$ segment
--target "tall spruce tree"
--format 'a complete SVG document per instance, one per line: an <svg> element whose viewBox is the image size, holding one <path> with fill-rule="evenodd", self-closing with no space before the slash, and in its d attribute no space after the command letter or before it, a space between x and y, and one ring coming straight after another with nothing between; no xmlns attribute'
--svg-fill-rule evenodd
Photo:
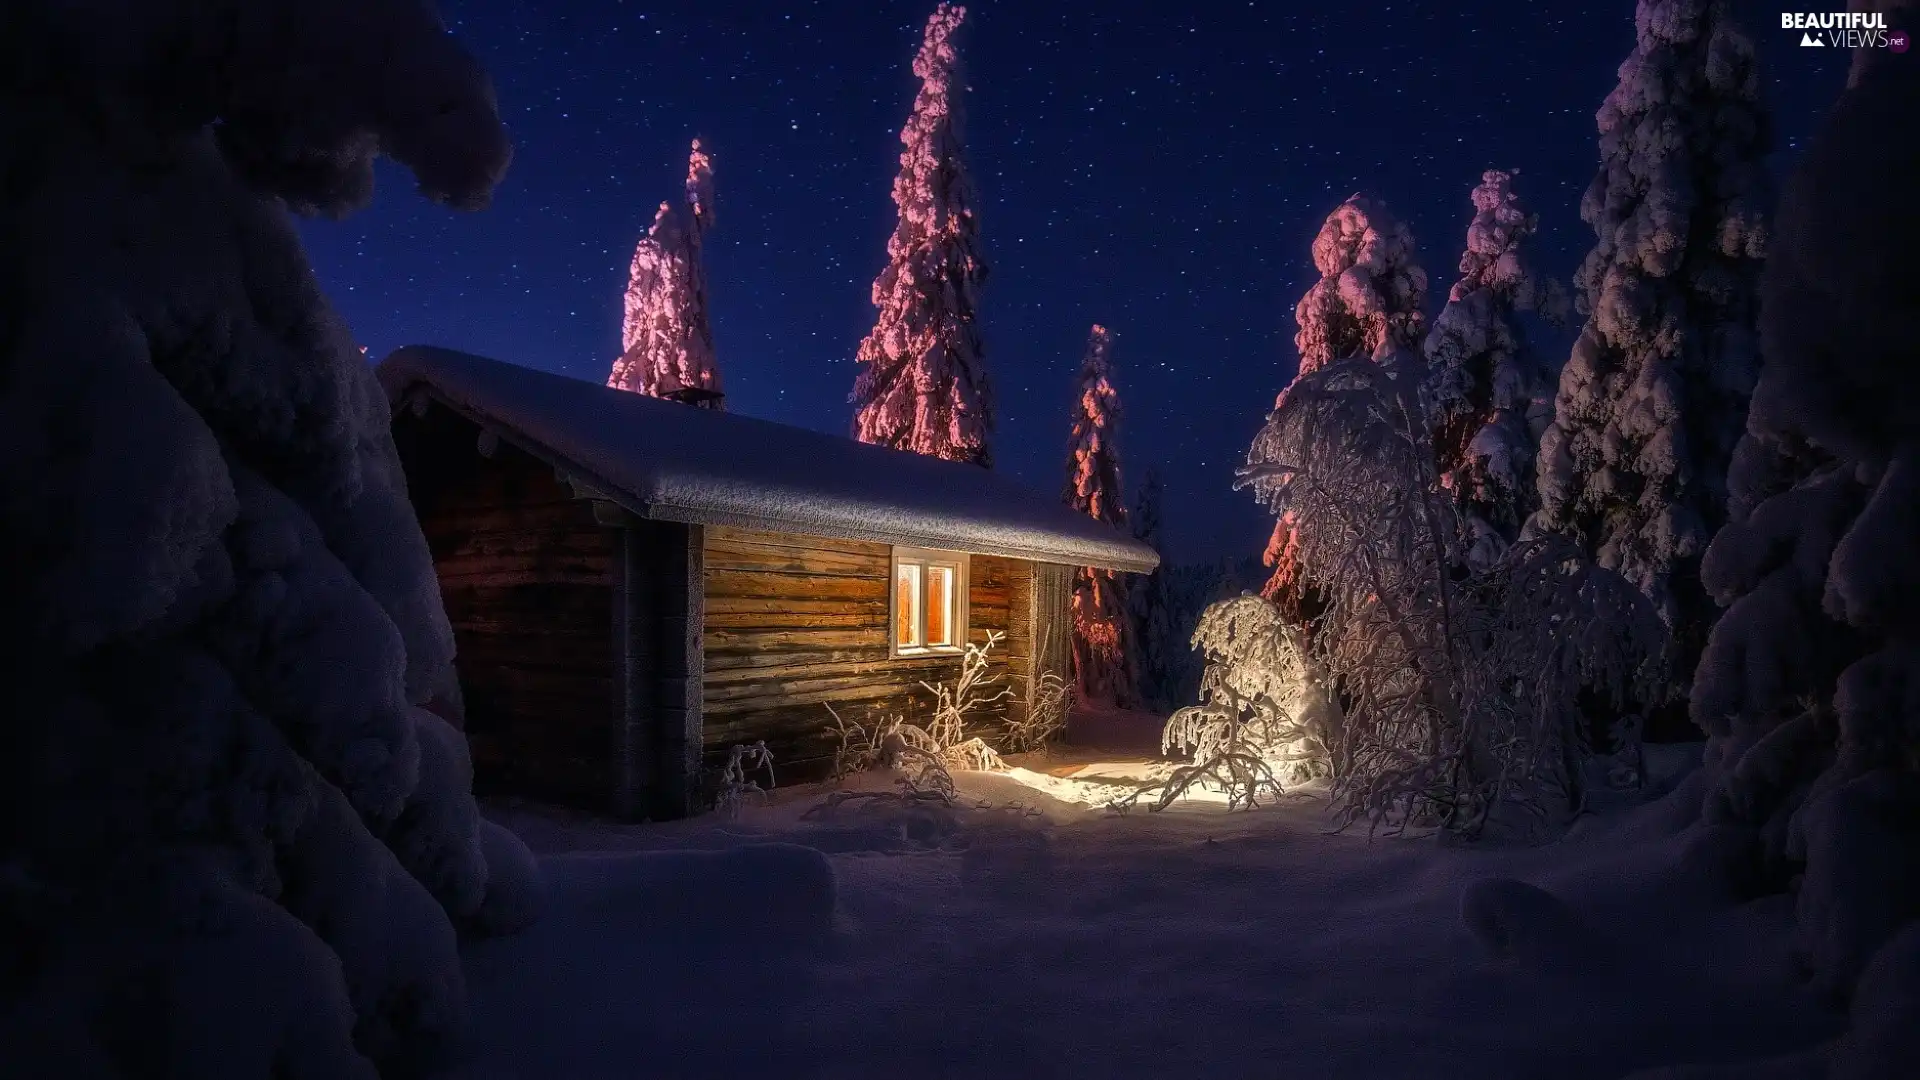
<svg viewBox="0 0 1920 1080"><path fill-rule="evenodd" d="M979 253L972 189L963 158L959 61L952 39L965 17L965 8L942 2L931 16L912 69L923 82L902 135L901 169L892 188L899 221L888 245L889 263L873 284L872 299L880 314L855 356L861 367L852 396L854 437L862 441L990 467L989 438L993 422L993 398L986 374L977 317L978 291L987 274Z"/></svg>
<svg viewBox="0 0 1920 1080"><path fill-rule="evenodd" d="M1618 571L1649 595L1674 634L1680 696L1715 615L1698 574L1707 541L1726 518L1727 474L1756 377L1757 284L1767 243L1769 125L1753 43L1730 19L1726 0L1639 0L1636 44L1598 115L1602 164L1580 207L1598 239L1574 279L1584 326L1560 377L1553 421L1540 443L1538 480L1541 508L1531 525L1572 536L1604 566Z"/></svg>
<svg viewBox="0 0 1920 1080"><path fill-rule="evenodd" d="M1387 364L1415 355L1426 332L1425 304L1427 276L1418 263L1411 231L1389 213L1383 203L1355 194L1334 210L1324 222L1312 245L1313 262L1321 277L1295 307L1297 375L1306 375L1335 360L1362 356ZM1263 558L1273 571L1261 594L1279 605L1288 618L1304 623L1316 613L1316 605L1299 559L1293 523L1284 512L1278 519ZM1276 407L1286 398L1284 389L1276 400Z"/></svg>
<svg viewBox="0 0 1920 1080"><path fill-rule="evenodd" d="M1439 474L1460 505L1462 524L1471 531L1467 556L1475 565L1488 566L1513 542L1538 505L1534 456L1552 410L1553 370L1531 346L1517 314L1536 311L1558 326L1567 318L1567 297L1557 281L1536 274L1524 250L1537 228L1537 215L1528 213L1512 189L1513 171L1487 170L1472 194L1474 210L1456 282L1424 345Z"/></svg>
<svg viewBox="0 0 1920 1080"><path fill-rule="evenodd" d="M710 159L697 139L692 142L683 204L661 203L648 233L638 242L630 267L630 281L625 295L622 354L612 365L608 386L658 397L672 397L710 408L719 408L722 388L709 321L702 247L704 236L713 223L714 193Z"/></svg>
<svg viewBox="0 0 1920 1080"><path fill-rule="evenodd" d="M1101 522L1118 527L1126 526L1117 438L1121 403L1111 377L1111 336L1105 327L1095 324L1091 329L1087 349L1078 377L1077 392L1073 407L1064 499L1073 508ZM1076 684L1083 700L1106 701L1127 709L1138 702L1135 649L1124 580L1113 572L1084 566L1075 572L1072 601L1072 663Z"/></svg>

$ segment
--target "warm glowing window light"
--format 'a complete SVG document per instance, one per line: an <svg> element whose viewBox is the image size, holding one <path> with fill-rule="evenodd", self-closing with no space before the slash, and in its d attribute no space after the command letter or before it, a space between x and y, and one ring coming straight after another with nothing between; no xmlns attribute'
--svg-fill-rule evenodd
<svg viewBox="0 0 1920 1080"><path fill-rule="evenodd" d="M966 559L958 554L895 549L891 607L893 649L896 655L961 652L966 632Z"/></svg>

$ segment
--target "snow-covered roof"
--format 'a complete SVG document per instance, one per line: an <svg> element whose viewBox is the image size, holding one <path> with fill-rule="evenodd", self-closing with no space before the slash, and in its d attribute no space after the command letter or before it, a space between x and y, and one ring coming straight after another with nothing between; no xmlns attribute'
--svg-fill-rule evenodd
<svg viewBox="0 0 1920 1080"><path fill-rule="evenodd" d="M640 517L907 545L1136 572L1152 571L1159 559L1150 546L992 471L745 416L701 409L446 349L411 345L389 355L376 370L396 410L423 393Z"/></svg>

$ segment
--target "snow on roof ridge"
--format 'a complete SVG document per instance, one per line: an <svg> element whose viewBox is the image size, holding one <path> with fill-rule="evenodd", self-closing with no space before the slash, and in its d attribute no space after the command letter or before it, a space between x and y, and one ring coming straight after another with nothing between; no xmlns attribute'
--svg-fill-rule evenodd
<svg viewBox="0 0 1920 1080"><path fill-rule="evenodd" d="M396 410L415 387L558 468L604 490L611 500L644 517L873 541L1138 572L1152 570L1159 558L1149 546L999 474L968 464L950 462L749 416L696 408L466 353L430 346L405 346L386 357L376 370Z"/></svg>

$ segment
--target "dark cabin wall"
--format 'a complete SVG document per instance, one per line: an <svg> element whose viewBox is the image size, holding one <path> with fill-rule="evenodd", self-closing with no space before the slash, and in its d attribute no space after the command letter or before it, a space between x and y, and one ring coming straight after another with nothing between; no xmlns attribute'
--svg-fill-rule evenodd
<svg viewBox="0 0 1920 1080"><path fill-rule="evenodd" d="M395 437L408 472L409 490L436 565L445 607L454 632L477 793L510 793L597 809L608 809L614 785L615 675L613 656L616 531L596 523L590 503L576 498L548 465L502 442L482 457L475 425L437 406L418 416L406 410L396 419Z"/></svg>
<svg viewBox="0 0 1920 1080"><path fill-rule="evenodd" d="M708 764L723 759L727 746L763 740L769 744L781 782L817 778L827 770L837 742L827 705L863 726L900 712L924 722L933 698L919 683L950 683L960 670L957 656L890 659L887 632L890 547L884 544L708 527L705 540L704 739ZM979 713L972 733L996 743L1006 715L1024 710L1032 653L1030 626L1032 563L977 555L970 558L969 638L983 644L990 629L1008 635L991 653L991 673L1002 674L1015 699Z"/></svg>

